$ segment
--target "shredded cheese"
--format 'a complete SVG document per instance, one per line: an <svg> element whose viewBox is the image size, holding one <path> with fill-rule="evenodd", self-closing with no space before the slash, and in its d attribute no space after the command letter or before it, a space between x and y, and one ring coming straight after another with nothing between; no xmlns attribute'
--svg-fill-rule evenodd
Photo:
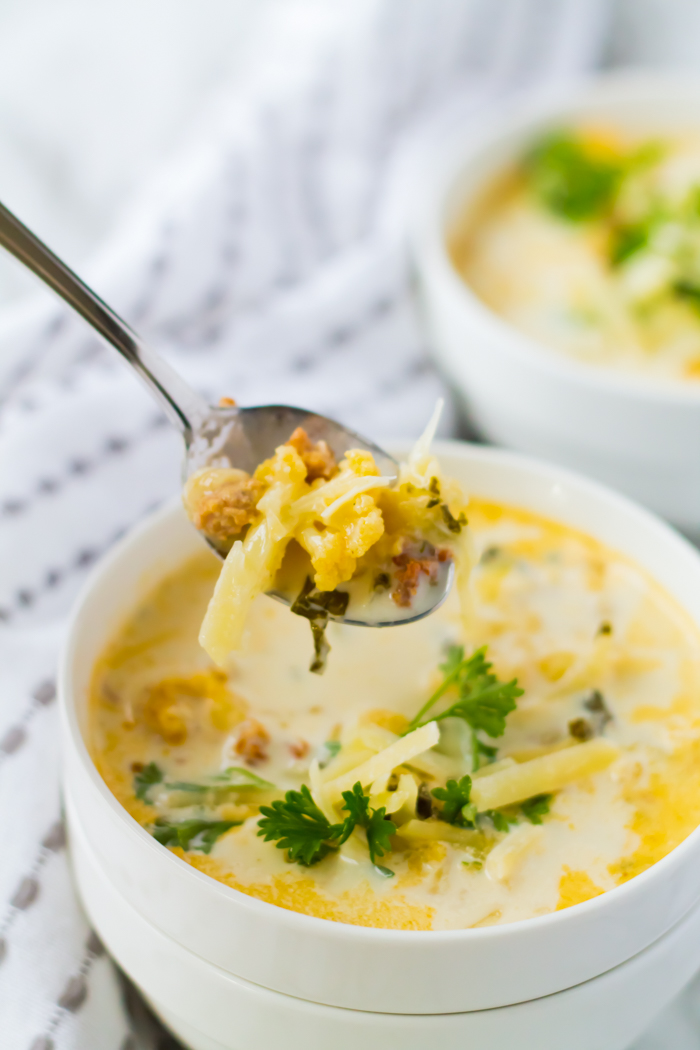
<svg viewBox="0 0 700 1050"><path fill-rule="evenodd" d="M597 738L502 770L474 781L471 793L471 800L480 812L520 802L537 795L552 792L581 777L601 771L611 764L619 753L618 748L604 738Z"/></svg>
<svg viewBox="0 0 700 1050"><path fill-rule="evenodd" d="M341 797L343 791L350 790L358 780L363 786L371 784L383 776L389 774L396 768L410 761L432 747L438 742L439 734L437 723L433 722L395 741L383 750L359 766L326 783L326 797L333 801Z"/></svg>

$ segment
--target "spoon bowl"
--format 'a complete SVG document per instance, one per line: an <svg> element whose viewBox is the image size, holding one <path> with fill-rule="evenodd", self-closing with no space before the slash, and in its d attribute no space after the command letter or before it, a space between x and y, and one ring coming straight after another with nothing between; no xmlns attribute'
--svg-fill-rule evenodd
<svg viewBox="0 0 700 1050"><path fill-rule="evenodd" d="M186 445L185 472L186 477L206 467L235 467L252 473L261 462L270 457L278 446L285 443L296 428L303 428L312 442L326 441L338 461L352 448L360 448L371 452L382 475L398 477L398 462L378 446L337 422L309 410L285 405L267 405L249 407L228 406L224 407L209 407L207 415L201 419Z"/></svg>
<svg viewBox="0 0 700 1050"><path fill-rule="evenodd" d="M70 306L131 365L174 425L181 431L185 443L184 478L206 467L234 467L250 473L280 445L285 443L297 427L302 427L313 442L325 441L339 461L351 447L371 451L383 477L398 477L398 463L375 444L328 418L301 408L277 405L252 407L210 406L103 301L35 235L0 203L0 245L28 268ZM411 608L402 608L386 599L357 601L352 593L347 616L330 614L330 618L349 624L378 627L411 622L429 614L445 599L453 578L452 564L445 563L440 568L434 581L422 585ZM291 606L298 593L279 590L270 593L277 599ZM211 538L201 534L220 558L225 554Z"/></svg>

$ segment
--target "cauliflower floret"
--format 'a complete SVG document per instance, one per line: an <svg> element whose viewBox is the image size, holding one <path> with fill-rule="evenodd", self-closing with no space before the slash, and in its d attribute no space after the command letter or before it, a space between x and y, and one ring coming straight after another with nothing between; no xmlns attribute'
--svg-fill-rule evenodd
<svg viewBox="0 0 700 1050"><path fill-rule="evenodd" d="M344 505L332 519L332 527L340 526L344 537L348 552L356 559L361 557L380 538L384 531L384 525L382 514L373 497L367 494L357 496L351 505Z"/></svg>
<svg viewBox="0 0 700 1050"><path fill-rule="evenodd" d="M309 554L315 572L314 581L317 588L322 591L334 590L338 584L351 578L356 565L356 560L349 552L343 535L328 528L320 531L313 526L301 530L297 537L299 541Z"/></svg>
<svg viewBox="0 0 700 1050"><path fill-rule="evenodd" d="M278 447L272 457L262 462L255 470L254 478L258 481L269 486L277 484L294 486L294 492L284 491L287 503L300 497L303 493L308 491L306 484L307 466L295 448L287 444Z"/></svg>
<svg viewBox="0 0 700 1050"><path fill-rule="evenodd" d="M361 494L350 503L344 504L334 515L329 526L321 530L314 526L301 529L297 538L309 554L315 573L314 581L317 588L323 591L333 590L341 583L350 579L355 571L357 561L381 536L384 531L382 515L373 498L368 494Z"/></svg>
<svg viewBox="0 0 700 1050"><path fill-rule="evenodd" d="M360 449L347 450L344 460L341 464L341 468L346 465L351 471L359 476L380 476L380 471L375 462L373 455L368 451Z"/></svg>

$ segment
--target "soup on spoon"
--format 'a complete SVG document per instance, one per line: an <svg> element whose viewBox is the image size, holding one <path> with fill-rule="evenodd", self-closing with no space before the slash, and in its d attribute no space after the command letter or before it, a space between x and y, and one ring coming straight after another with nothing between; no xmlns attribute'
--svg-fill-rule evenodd
<svg viewBox="0 0 700 1050"><path fill-rule="evenodd" d="M439 417L440 404L429 426L407 462L399 466L398 476L382 476L370 450L349 449L339 463L325 441L312 442L300 426L252 473L227 467L208 467L192 475L186 482L183 499L189 516L197 528L227 556L201 628L200 644L222 668L240 645L250 606L257 594L268 592L290 604L293 612L309 620L315 648L310 668L315 674L324 671L328 649L324 630L331 619L380 627L412 620L430 614L449 589L455 560L462 580L468 577L469 553L465 501L458 484L444 477L428 448Z"/></svg>

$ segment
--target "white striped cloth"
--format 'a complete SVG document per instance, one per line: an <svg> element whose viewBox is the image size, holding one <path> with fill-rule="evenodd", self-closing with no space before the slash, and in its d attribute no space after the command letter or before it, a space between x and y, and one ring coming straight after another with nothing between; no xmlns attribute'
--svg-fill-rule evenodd
<svg viewBox="0 0 700 1050"><path fill-rule="evenodd" d="M318 409L375 438L418 435L442 386L426 357L411 292L399 201L412 150L446 114L470 126L500 100L577 75L596 61L605 19L603 0L336 0L325 8L278 7L255 70L234 97L217 100L205 135L147 187L119 239L107 245L86 275L96 288L198 388L214 399L223 393L249 404L279 401ZM178 488L181 445L135 380L70 311L52 303L28 312L19 323L0 325L2 421L0 438L0 1041L3 1050L152 1050L169 1045L132 990L123 988L110 961L84 919L70 882L60 810L54 672L72 600L91 566L125 530Z"/></svg>

